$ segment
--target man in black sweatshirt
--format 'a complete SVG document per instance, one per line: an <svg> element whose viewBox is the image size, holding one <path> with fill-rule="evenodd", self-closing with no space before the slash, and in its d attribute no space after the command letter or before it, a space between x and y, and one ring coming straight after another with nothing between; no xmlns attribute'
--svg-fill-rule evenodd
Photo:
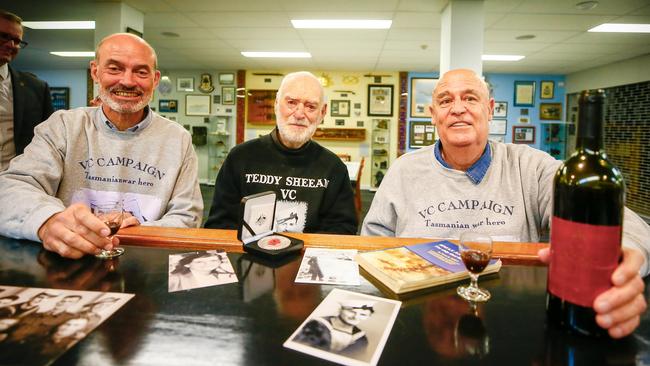
<svg viewBox="0 0 650 366"><path fill-rule="evenodd" d="M323 88L317 78L309 72L295 72L287 75L282 81L275 100L276 128L270 134L248 141L233 148L225 160L217 176L212 206L205 228L236 229L239 224L241 199L245 196L266 191L275 191L278 199L275 220L279 231L349 234L357 234L357 223L352 189L346 167L339 157L311 139L327 111Z"/></svg>

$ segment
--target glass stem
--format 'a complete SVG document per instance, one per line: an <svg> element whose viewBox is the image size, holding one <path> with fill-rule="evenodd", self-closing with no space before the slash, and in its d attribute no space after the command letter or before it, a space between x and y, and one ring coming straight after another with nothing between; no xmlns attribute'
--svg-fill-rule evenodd
<svg viewBox="0 0 650 366"><path fill-rule="evenodd" d="M477 282L479 275L471 272L469 272L470 277L471 281L470 286L471 288L479 290L478 289Z"/></svg>

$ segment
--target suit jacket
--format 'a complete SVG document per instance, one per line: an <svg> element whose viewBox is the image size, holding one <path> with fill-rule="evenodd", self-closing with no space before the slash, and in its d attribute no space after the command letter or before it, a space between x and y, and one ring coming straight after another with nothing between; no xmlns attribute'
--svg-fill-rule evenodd
<svg viewBox="0 0 650 366"><path fill-rule="evenodd" d="M53 112L53 108L51 96L48 84L30 73L18 71L9 66L9 70L12 82L14 118L14 140L16 151L16 156L22 154L25 148L31 141L34 135L34 128L40 123L48 118Z"/></svg>

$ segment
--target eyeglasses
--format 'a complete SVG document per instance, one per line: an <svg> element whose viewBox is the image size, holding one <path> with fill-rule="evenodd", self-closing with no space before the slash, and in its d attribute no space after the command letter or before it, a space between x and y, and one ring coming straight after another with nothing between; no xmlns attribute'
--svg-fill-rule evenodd
<svg viewBox="0 0 650 366"><path fill-rule="evenodd" d="M21 49L27 47L28 43L20 39L9 34L4 32L0 32L0 42L3 43L10 41L11 41L14 46Z"/></svg>

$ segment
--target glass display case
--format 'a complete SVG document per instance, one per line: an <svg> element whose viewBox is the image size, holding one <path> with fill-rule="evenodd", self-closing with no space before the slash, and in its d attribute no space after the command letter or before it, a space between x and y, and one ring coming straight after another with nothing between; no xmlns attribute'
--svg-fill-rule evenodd
<svg viewBox="0 0 650 366"><path fill-rule="evenodd" d="M389 154L390 132L389 128L390 124L390 119L372 119L372 130L371 153L371 158L372 162L371 167L371 186L375 188L379 187L387 171L389 163Z"/></svg>
<svg viewBox="0 0 650 366"><path fill-rule="evenodd" d="M230 135L228 127L230 116L217 116L212 118L211 118L207 141L208 145L208 182L214 182L218 172L229 151L229 145Z"/></svg>
<svg viewBox="0 0 650 366"><path fill-rule="evenodd" d="M559 123L541 122L541 137L540 145L542 150L548 153L556 159L563 160L566 158L566 146L567 124L561 122Z"/></svg>

